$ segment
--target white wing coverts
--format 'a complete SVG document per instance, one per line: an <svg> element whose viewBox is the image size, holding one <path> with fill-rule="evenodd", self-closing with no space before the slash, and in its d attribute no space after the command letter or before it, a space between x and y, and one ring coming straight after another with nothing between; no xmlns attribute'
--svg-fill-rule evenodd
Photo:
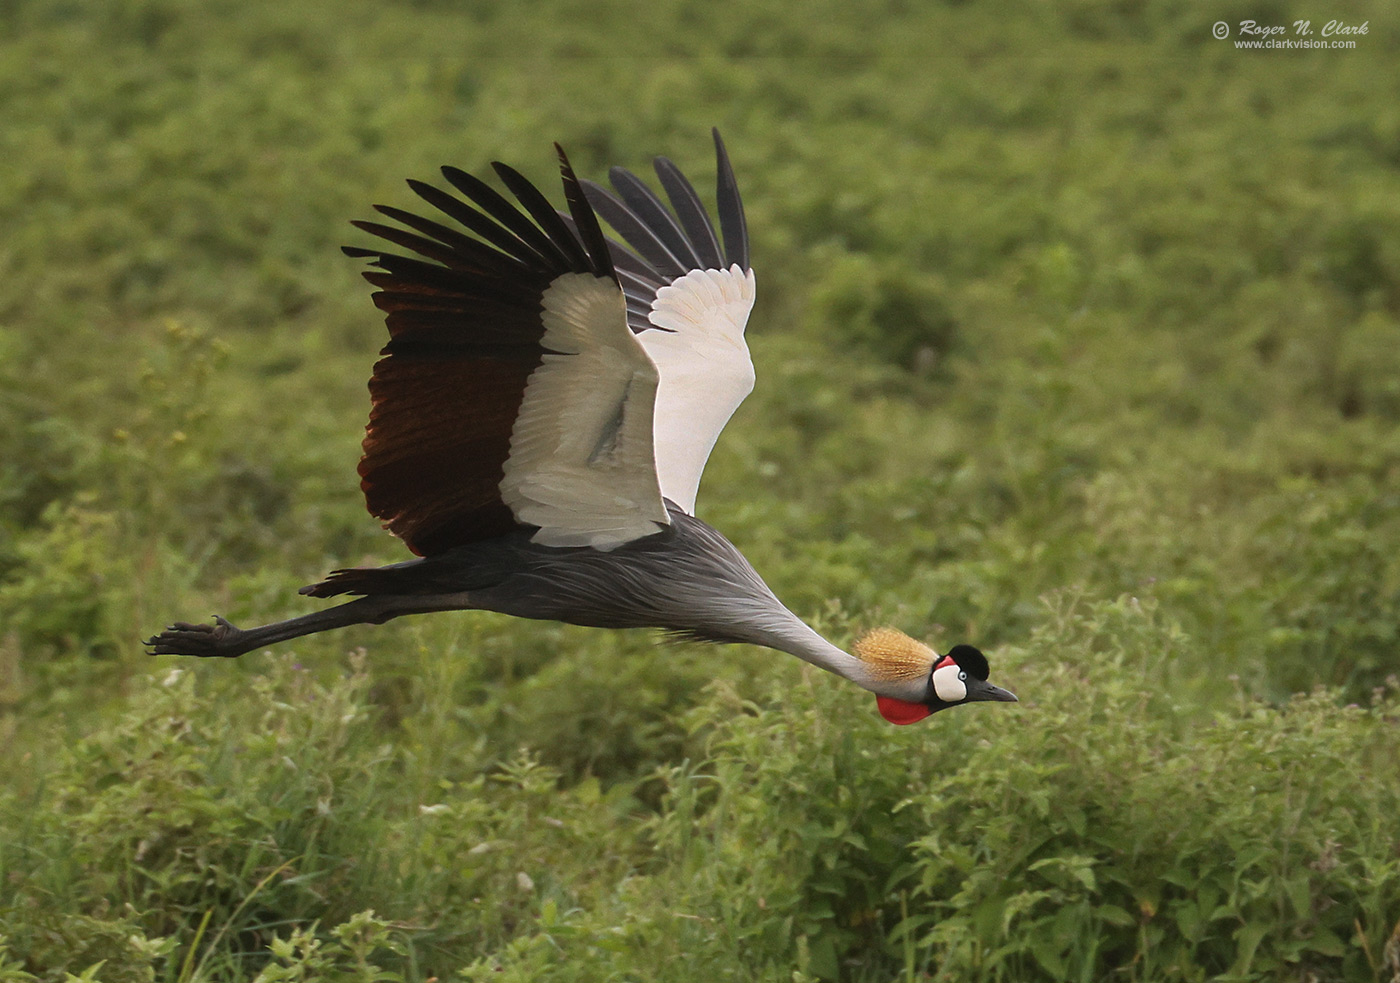
<svg viewBox="0 0 1400 983"><path fill-rule="evenodd" d="M612 168L610 177L617 194L589 181L581 183L591 205L627 243L609 242L612 261L627 299L627 321L660 373L654 419L655 464L662 495L693 515L700 477L720 432L754 385L754 371L743 334L755 297L755 280L748 261L748 240L744 213L726 151L716 131L717 208L724 246L692 185L667 158L655 158L655 170L672 206L670 210L643 181L622 168Z"/></svg>
<svg viewBox="0 0 1400 983"><path fill-rule="evenodd" d="M554 281L543 295L544 353L540 366L530 375L514 425L501 488L502 498L522 523L540 526L532 540L548 546L588 546L606 550L657 531L669 523L653 463L652 419L658 384L658 371L627 326L623 294L613 279L585 274L567 274Z"/></svg>
<svg viewBox="0 0 1400 983"><path fill-rule="evenodd" d="M753 271L743 271L736 265L726 270L693 270L659 289L648 317L659 330L642 331L637 337L660 373L653 425L656 467L661 493L692 515L701 475L718 437L735 410L754 388L755 374L743 333L756 294Z"/></svg>
<svg viewBox="0 0 1400 983"><path fill-rule="evenodd" d="M412 254L382 248L346 247L347 254L370 259L375 302L385 313L390 336L371 381L372 409L359 470L368 509L419 554L427 557L526 527L541 545L609 550L664 529L670 522L663 495L692 512L702 469L721 429L754 383L743 331L755 295L742 206L723 145L716 134L718 223L724 243L692 186L671 162L657 157L656 169L674 212L637 178L615 167L610 175L621 197L578 179L558 149L568 211L558 211L522 174L498 162L492 165L511 198L455 167L441 170L457 194L411 180L412 190L458 227L387 205L375 207L398 226L357 220L356 227ZM627 243L606 239L597 221L601 215Z"/></svg>

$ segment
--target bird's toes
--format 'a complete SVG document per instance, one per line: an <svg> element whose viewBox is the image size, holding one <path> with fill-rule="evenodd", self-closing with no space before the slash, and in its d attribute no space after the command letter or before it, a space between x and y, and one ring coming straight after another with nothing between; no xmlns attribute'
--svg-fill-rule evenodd
<svg viewBox="0 0 1400 983"><path fill-rule="evenodd" d="M228 642L241 631L225 619L216 615L212 624L182 622L178 621L170 625L162 632L147 639L144 644L148 646L152 655L181 655L201 657L215 657L227 654Z"/></svg>

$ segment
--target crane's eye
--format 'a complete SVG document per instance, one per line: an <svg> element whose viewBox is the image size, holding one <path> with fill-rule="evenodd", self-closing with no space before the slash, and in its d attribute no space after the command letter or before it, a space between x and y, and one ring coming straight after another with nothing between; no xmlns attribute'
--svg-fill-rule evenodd
<svg viewBox="0 0 1400 983"><path fill-rule="evenodd" d="M955 664L951 664L934 670L932 674L932 681L934 693L938 699L946 703L956 703L961 701L967 696L966 679L966 673Z"/></svg>

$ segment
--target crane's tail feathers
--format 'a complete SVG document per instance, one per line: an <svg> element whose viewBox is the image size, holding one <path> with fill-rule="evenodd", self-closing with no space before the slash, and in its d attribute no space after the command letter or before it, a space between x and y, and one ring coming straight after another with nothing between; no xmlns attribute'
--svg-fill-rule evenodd
<svg viewBox="0 0 1400 983"><path fill-rule="evenodd" d="M315 597L331 597L343 595L425 595L440 592L451 592L450 586L443 590L443 585L434 582L431 571L422 560L411 560L401 563L378 567L347 568L333 570L322 582L301 588L299 594Z"/></svg>
<svg viewBox="0 0 1400 983"><path fill-rule="evenodd" d="M302 595L325 598L343 595L368 595L387 592L384 589L389 579L382 576L383 571L379 568L350 568L334 570L321 582L303 587L298 591Z"/></svg>
<svg viewBox="0 0 1400 983"><path fill-rule="evenodd" d="M468 564L427 559L415 559L385 566L348 568L333 570L324 581L301 588L299 593L307 596L327 598L342 595L356 595L385 597L455 595L496 585L500 582L506 572L488 563Z"/></svg>

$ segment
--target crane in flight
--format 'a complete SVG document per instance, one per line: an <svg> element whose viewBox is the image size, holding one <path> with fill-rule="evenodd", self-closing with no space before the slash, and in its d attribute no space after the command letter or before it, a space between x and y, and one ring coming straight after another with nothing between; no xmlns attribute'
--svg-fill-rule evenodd
<svg viewBox="0 0 1400 983"><path fill-rule="evenodd" d="M399 249L343 247L348 256L369 259L374 303L385 313L389 337L370 379L371 411L358 470L368 509L418 557L383 567L340 569L300 593L321 599L352 594L356 599L283 621L244 630L217 616L212 624L176 623L146 641L154 655L232 657L311 633L428 612L469 609L604 628L657 628L698 641L756 644L789 653L873 691L884 719L906 725L948 707L979 701L1015 702L1015 695L988 682L988 660L969 644L941 653L891 628L875 629L844 652L787 610L735 546L693 513L703 467L722 428L755 383L744 330L756 294L744 212L727 152L716 130L718 232L693 186L670 160L658 156L654 166L670 207L642 180L620 167L609 172L616 193L578 178L556 143L567 208L558 212L522 174L499 162L492 167L514 201L463 170L445 166L441 173L457 194L410 179L411 190L461 228L394 207L375 206L393 225L357 220L353 225ZM623 241L604 236L600 215Z"/></svg>

